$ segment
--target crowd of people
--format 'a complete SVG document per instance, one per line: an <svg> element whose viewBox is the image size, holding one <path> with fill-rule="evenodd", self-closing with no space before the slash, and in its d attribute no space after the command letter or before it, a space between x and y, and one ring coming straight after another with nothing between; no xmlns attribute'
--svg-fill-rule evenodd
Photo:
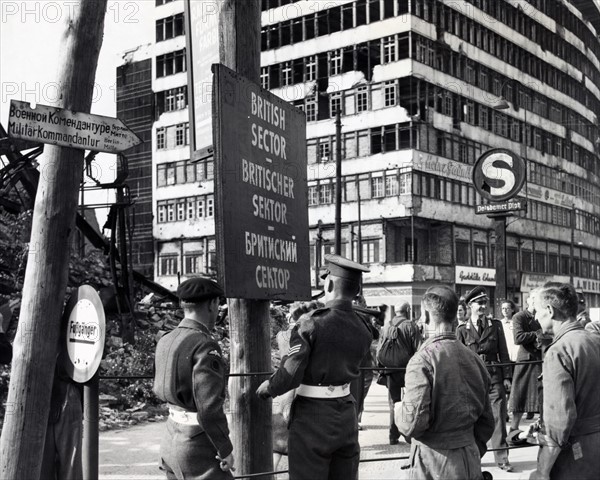
<svg viewBox="0 0 600 480"><path fill-rule="evenodd" d="M389 443L395 445L403 439L410 444L409 479L482 479L481 458L490 448L500 469L513 471L509 458L510 442L535 437L539 445L538 464L530 479L596 479L600 470L600 386L596 378L600 370L600 322L590 322L579 296L570 284L548 283L530 293L525 310L518 312L512 300L501 303L502 320L491 316L488 292L480 285L461 298L448 286L432 285L421 298L420 315L416 319L408 302L396 305L394 318L381 328L359 298L364 266L336 255L328 255L323 297L317 302L296 306L289 314L289 326L277 338L282 357L279 369L259 386L255 394L264 400L273 398L275 464L282 455L288 455L290 479L357 479L360 450L358 439L361 404L373 379L367 376L363 385L357 384L362 366L380 370L378 382L387 386L390 406ZM161 451L162 467L170 478L232 478L234 455L223 407L227 375L219 346L211 337L222 290L213 280L197 278L181 283L178 292L186 317L174 332L164 336L157 345L155 393L169 404L170 414ZM524 433L519 430L521 418L538 414L539 418Z"/></svg>

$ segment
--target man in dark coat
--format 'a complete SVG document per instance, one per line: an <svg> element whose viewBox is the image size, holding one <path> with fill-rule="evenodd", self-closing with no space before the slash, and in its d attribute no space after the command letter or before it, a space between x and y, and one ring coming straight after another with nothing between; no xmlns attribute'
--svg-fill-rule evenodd
<svg viewBox="0 0 600 480"><path fill-rule="evenodd" d="M523 412L541 412L538 379L542 372L541 362L528 364L516 365L514 369L510 402L512 412L511 430L518 430ZM513 334L515 344L519 346L516 362L542 361L542 347L546 342L545 337L538 322L534 319L535 309L534 298L538 289L533 289L527 299L527 308L513 316Z"/></svg>
<svg viewBox="0 0 600 480"><path fill-rule="evenodd" d="M405 351L404 361L400 364L390 365L384 365L384 367L391 368L406 368L409 360L416 352L421 343L422 337L415 322L411 318L411 306L407 301L396 306L396 316L392 319L390 324L384 329L380 344L391 335L395 335L398 342ZM394 372L389 371L386 375L386 383L388 390L388 401L390 410L389 445L394 445L399 443L400 433L395 421L395 410L394 405L402 400L402 391L405 385L405 370Z"/></svg>
<svg viewBox="0 0 600 480"><path fill-rule="evenodd" d="M500 321L487 316L489 298L485 287L476 287L465 296L465 300L471 311L471 319L457 328L457 339L480 356L486 365L491 376L491 386L489 394L495 421L495 427L491 440L491 444L494 449L500 449L507 446L506 439L507 435L506 426L507 407L506 402L506 390L510 391L512 372L512 366L497 367L493 365L500 363L510 363L506 342L502 325ZM512 471L514 467L508 462L508 450L495 450L494 455L499 468L506 471Z"/></svg>
<svg viewBox="0 0 600 480"><path fill-rule="evenodd" d="M425 341L409 362L406 372L406 390L404 398L398 405L397 420L398 426L403 435L412 437L410 461L410 479L481 480L481 458L486 451L486 444L494 429L494 419L488 393L490 386L490 376L479 356L458 342L453 331L459 297L447 286L436 286L428 289L423 298L423 307L426 313L424 328Z"/></svg>
<svg viewBox="0 0 600 480"><path fill-rule="evenodd" d="M161 468L166 472L168 480L207 479L231 479L234 461L226 416L223 410L227 373L220 347L211 334L219 312L219 298L224 292L217 283L207 278L196 277L182 282L177 291L185 317L175 329L160 339L156 347L154 391L158 398L169 404L169 416L166 426L167 432L161 444Z"/></svg>
<svg viewBox="0 0 600 480"><path fill-rule="evenodd" d="M588 480L597 479L600 471L600 384L597 377L600 370L600 336L586 332L580 322L576 320L577 310L577 294L570 284L549 283L544 285L535 298L536 319L545 333L553 334L554 340L545 353L543 368L544 395L543 406L545 431L538 434L539 449L537 469L531 474L530 479L541 480Z"/></svg>
<svg viewBox="0 0 600 480"><path fill-rule="evenodd" d="M290 480L306 479L357 480L360 451L358 440L358 430L356 402L350 392L349 383L358 377L361 363L369 351L372 339L369 329L353 310L352 301L359 292L362 272L369 271L366 267L337 255L326 255L328 273L324 282L325 294L323 298L325 308L315 310L301 317L291 333L289 353L283 358L280 367L274 375L259 386L257 393L261 398L276 397L296 387L297 395L292 406L289 439L289 462Z"/></svg>

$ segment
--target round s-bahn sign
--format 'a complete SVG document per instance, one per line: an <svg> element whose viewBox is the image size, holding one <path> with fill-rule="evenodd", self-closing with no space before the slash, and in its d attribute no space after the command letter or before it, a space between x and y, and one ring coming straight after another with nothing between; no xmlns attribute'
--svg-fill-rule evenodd
<svg viewBox="0 0 600 480"><path fill-rule="evenodd" d="M499 202L507 200L516 196L522 188L526 179L526 166L524 161L521 157L506 149L491 149L482 154L474 165L473 172L473 177L474 187L481 196L492 202Z"/></svg>
<svg viewBox="0 0 600 480"><path fill-rule="evenodd" d="M72 296L66 307L63 322L68 319L63 327L65 349L61 353L63 365L70 378L79 383L85 383L93 377L99 367L103 352L105 337L105 315L101 300L95 289L87 285L82 285Z"/></svg>

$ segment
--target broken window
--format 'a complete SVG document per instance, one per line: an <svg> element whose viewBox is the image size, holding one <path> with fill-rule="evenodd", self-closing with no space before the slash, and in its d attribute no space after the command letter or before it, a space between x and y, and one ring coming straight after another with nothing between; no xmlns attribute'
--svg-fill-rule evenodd
<svg viewBox="0 0 600 480"><path fill-rule="evenodd" d="M370 136L371 142L371 154L376 154L382 152L382 135L381 128L376 128L371 130Z"/></svg>
<svg viewBox="0 0 600 480"><path fill-rule="evenodd" d="M347 30L353 28L353 7L352 3L350 3L341 7L341 26L342 30Z"/></svg>
<svg viewBox="0 0 600 480"><path fill-rule="evenodd" d="M311 14L304 17L305 39L305 40L309 40L310 39L315 38L316 34L315 33L315 24L316 20L315 18L315 14Z"/></svg>
<svg viewBox="0 0 600 480"><path fill-rule="evenodd" d="M367 23L367 5L366 0L358 0L356 3L356 26L366 25Z"/></svg>
<svg viewBox="0 0 600 480"><path fill-rule="evenodd" d="M335 7L328 10L327 11L329 19L329 33L333 33L341 31L342 27L341 11L341 7Z"/></svg>
<svg viewBox="0 0 600 480"><path fill-rule="evenodd" d="M287 21L279 24L279 28L281 33L281 45L279 46L283 46L290 45L292 42L291 27L291 21Z"/></svg>
<svg viewBox="0 0 600 480"><path fill-rule="evenodd" d="M369 0L369 23L380 21L381 19L380 3L379 0Z"/></svg>
<svg viewBox="0 0 600 480"><path fill-rule="evenodd" d="M267 67L262 67L261 70L261 84L262 88L266 89L270 89L269 74L269 68Z"/></svg>

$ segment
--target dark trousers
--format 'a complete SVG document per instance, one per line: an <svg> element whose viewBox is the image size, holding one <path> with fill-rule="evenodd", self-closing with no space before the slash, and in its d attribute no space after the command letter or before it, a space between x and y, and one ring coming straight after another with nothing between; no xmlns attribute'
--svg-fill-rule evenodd
<svg viewBox="0 0 600 480"><path fill-rule="evenodd" d="M506 436L507 438L506 425L507 408L506 395L506 391L502 382L492 384L489 393L490 401L493 413L495 425L492 437L488 443L493 449L498 448L507 447ZM494 452L496 463L506 463L508 460L508 450L499 450Z"/></svg>
<svg viewBox="0 0 600 480"><path fill-rule="evenodd" d="M167 434L163 436L160 449L160 467L166 474L168 480L224 480L233 478L232 474L221 470L219 461L215 458L218 452L200 426L179 424L168 418L166 425Z"/></svg>
<svg viewBox="0 0 600 480"><path fill-rule="evenodd" d="M351 394L345 397L334 399L316 399L299 396L295 398L292 408L289 438L289 464L290 480L356 480L358 476L360 449L358 442L358 434L356 410L356 403Z"/></svg>
<svg viewBox="0 0 600 480"><path fill-rule="evenodd" d="M402 400L402 388L404 384L404 373L397 373L395 374L391 374L386 376L388 391L388 400L390 411L390 416L389 439L393 441L400 439L400 433L395 423L394 404Z"/></svg>

